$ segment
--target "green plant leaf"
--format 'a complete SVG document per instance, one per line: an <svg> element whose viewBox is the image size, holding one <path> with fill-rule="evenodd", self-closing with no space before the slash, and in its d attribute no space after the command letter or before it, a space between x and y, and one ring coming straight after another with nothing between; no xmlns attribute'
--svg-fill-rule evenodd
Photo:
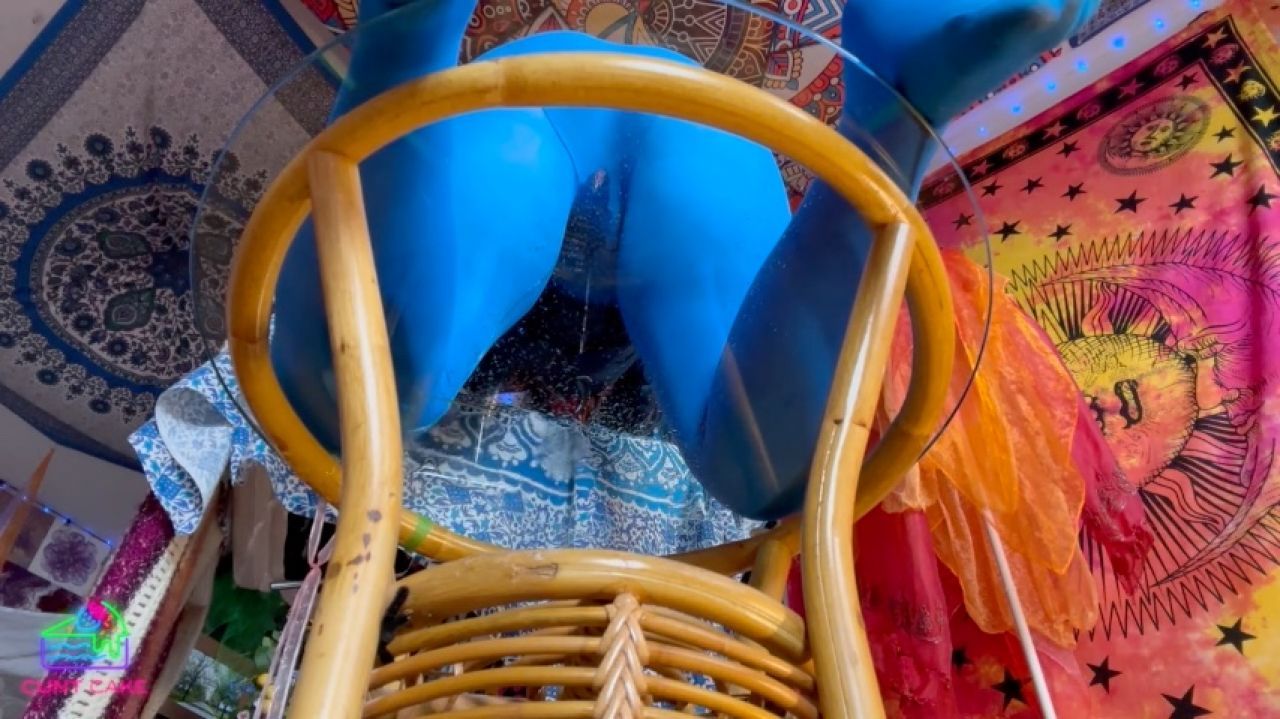
<svg viewBox="0 0 1280 719"><path fill-rule="evenodd" d="M221 572L215 577L212 602L204 627L205 633L218 639L225 647L246 657L254 657L264 638L270 636L277 628L286 606L277 593L264 593L236 587L229 571Z"/></svg>

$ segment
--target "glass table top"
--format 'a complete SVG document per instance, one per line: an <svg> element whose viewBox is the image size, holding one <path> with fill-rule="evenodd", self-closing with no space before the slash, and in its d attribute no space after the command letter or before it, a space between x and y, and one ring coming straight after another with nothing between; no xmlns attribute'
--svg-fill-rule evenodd
<svg viewBox="0 0 1280 719"><path fill-rule="evenodd" d="M395 359L405 433L422 433L446 416L494 417L517 410L599 431L689 446L706 432L705 407L724 391L720 368L726 356L763 357L760 367L792 367L782 384L798 387L799 407L775 398L778 425L801 421L829 377L871 234L858 218L801 164L719 131L647 115L587 109L485 111L425 128L363 162L366 201ZM190 255L195 321L210 361L225 349L228 276L236 242L265 186L320 127L304 126L296 109L323 103L335 117L392 86L453 64L477 61L522 53L585 49L648 53L720 72L780 96L841 130L910 194L917 189L933 152L950 153L927 122L869 69L831 40L839 28L819 17L800 23L743 2L715 0L641 3L633 12L608 3L537 16L523 3L485 2L475 11L440 0L421 0L362 23L308 57L248 111L220 154L193 224ZM313 251L309 236L299 239L282 272L272 343L281 384L314 434L336 452L336 411ZM224 362L212 366L252 427L256 427ZM981 337L963 353L980 359L986 330L957 337ZM936 431L941 432L958 408L964 393L951 400ZM685 456L695 475L714 464L705 458ZM976 199L966 186L975 221L984 227Z"/></svg>

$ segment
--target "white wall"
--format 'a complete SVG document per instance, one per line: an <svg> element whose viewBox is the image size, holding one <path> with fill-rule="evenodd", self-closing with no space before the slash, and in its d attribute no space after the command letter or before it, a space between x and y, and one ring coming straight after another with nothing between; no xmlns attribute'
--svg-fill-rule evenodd
<svg viewBox="0 0 1280 719"><path fill-rule="evenodd" d="M39 501L60 512L99 536L115 543L127 529L148 490L148 486L142 474L56 444L6 408L0 405L0 479L22 488L50 448L55 452L38 496Z"/></svg>

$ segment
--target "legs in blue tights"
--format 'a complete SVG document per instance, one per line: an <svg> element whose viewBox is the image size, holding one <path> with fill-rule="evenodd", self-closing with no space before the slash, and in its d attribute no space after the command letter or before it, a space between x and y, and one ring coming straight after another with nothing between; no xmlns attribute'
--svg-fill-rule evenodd
<svg viewBox="0 0 1280 719"><path fill-rule="evenodd" d="M859 216L829 187L817 181L754 282L733 329L706 408L705 433L697 451L713 469L699 476L710 491L737 511L761 519L777 518L799 510L848 316L872 238ZM1019 70L1037 52L1056 46L1097 9L1097 0L893 0L889 2L849 2L844 7L841 43L938 127ZM857 144L869 139L879 147L870 155L892 166L888 174L913 198L936 145L931 136L886 88L850 62L844 70L846 101L840 131ZM855 137L854 126L866 133Z"/></svg>
<svg viewBox="0 0 1280 719"><path fill-rule="evenodd" d="M700 477L727 470L703 455L703 422L718 363L747 291L784 231L792 214L774 156L763 148L726 133L683 122L656 119L641 128L643 154L636 155L621 245L619 303L629 336L638 351L649 380L691 466Z"/></svg>
<svg viewBox="0 0 1280 719"><path fill-rule="evenodd" d="M556 263L577 184L571 158L543 111L518 109L475 113L423 128L386 147L361 164L366 209L392 349L402 421L406 429L430 426L443 414L486 351L538 299ZM319 284L313 233L308 222L287 255L277 295L272 355L284 391L310 429L332 450L338 447L336 389ZM402 12L397 22L376 24L358 37L350 69L334 109L335 117L401 82L454 66L471 4L431 1ZM368 0L362 8L362 20L370 20L387 9L383 0Z"/></svg>
<svg viewBox="0 0 1280 719"><path fill-rule="evenodd" d="M769 151L737 138L682 122L596 110L552 109L476 113L415 132L364 163L362 169L406 429L435 423L492 343L532 305L553 270L574 196L583 184L602 173L615 195L608 204L622 214L609 292L589 294L593 302L616 302L664 411L693 467L714 494L739 512L762 518L777 517L798 509L838 349L871 238L859 219L828 187L818 183L790 223L780 180ZM845 45L938 124L1018 70L1032 53L1056 45L1093 11L1098 0L899 0L850 3L844 10ZM286 262L278 299L273 356L287 393L311 428L336 447L336 409L312 243L306 228ZM341 112L399 82L452 66L471 8L468 2L424 0L421 12L361 36L335 113ZM934 144L889 94L851 67L846 69L846 121L866 129L896 167L902 188L914 194ZM542 52L606 50L678 58L667 51L614 45L575 34L551 33L510 43L488 57ZM364 0L364 21L387 9L388 0Z"/></svg>
<svg viewBox="0 0 1280 719"><path fill-rule="evenodd" d="M425 128L380 151L361 166L366 206L390 338L404 429L429 426L440 418L490 346L527 311L542 291L554 268L576 187L571 163L546 119L537 110L507 110L481 113ZM331 362L318 282L314 240L309 227L303 229L287 259L278 291L272 353L284 389L306 423L332 450L337 448L337 414Z"/></svg>
<svg viewBox="0 0 1280 719"><path fill-rule="evenodd" d="M560 109L484 111L427 127L387 147L360 166L391 343L405 429L427 427L439 419L491 345L532 306L552 273L575 194L583 183L602 172L619 195L611 204L627 217L620 230L618 266L607 269L614 281L601 283L591 295L594 301L620 301L627 327L681 437L694 447L714 367L743 295L789 217L783 186L769 151L741 139L684 122L604 110ZM271 351L286 392L308 426L331 448L337 447L337 424L331 358L322 316L313 236L306 226L286 261L277 301L277 323ZM438 49L448 38L414 36L414 25L396 24L388 38L361 37L337 111L348 109L399 82L440 69L448 56ZM490 52L483 59L542 52L613 51L691 62L672 52L654 48L619 46L575 33L548 33L517 41ZM432 23L425 13L416 19L424 28L459 27L455 18ZM740 205L735 194L765 190L763 200ZM621 297L613 291L619 277L626 278Z"/></svg>

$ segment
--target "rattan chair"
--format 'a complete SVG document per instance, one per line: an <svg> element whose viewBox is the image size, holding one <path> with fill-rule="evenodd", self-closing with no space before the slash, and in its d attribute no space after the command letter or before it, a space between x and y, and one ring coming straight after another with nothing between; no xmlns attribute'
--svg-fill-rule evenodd
<svg viewBox="0 0 1280 719"><path fill-rule="evenodd" d="M302 718L372 716L663 718L696 711L731 717L880 717L884 715L858 607L852 552L852 523L880 501L921 453L941 414L955 344L947 278L928 228L907 198L863 153L832 129L777 97L712 71L634 56L554 54L473 63L406 83L351 111L314 139L272 184L247 225L234 263L229 300L229 348L246 401L267 437L300 477L341 510L334 546L289 715ZM591 106L668 115L732 132L785 154L813 170L852 205L878 234L851 315L815 458L803 514L749 540L668 558L590 550L507 551L450 532L400 508L402 443L387 335L372 259L357 164L383 146L423 125L470 111L519 106ZM308 212L313 215L341 409L342 464L320 446L287 402L269 361L267 323L285 251ZM891 336L905 290L916 338L912 385L902 411L869 457L865 455ZM380 621L394 591L404 588L410 624L388 646L394 662L374 668ZM807 623L780 602L787 569L798 551L804 566ZM396 544L441 562L392 585L392 564ZM754 571L750 587L729 577L746 569Z"/></svg>

